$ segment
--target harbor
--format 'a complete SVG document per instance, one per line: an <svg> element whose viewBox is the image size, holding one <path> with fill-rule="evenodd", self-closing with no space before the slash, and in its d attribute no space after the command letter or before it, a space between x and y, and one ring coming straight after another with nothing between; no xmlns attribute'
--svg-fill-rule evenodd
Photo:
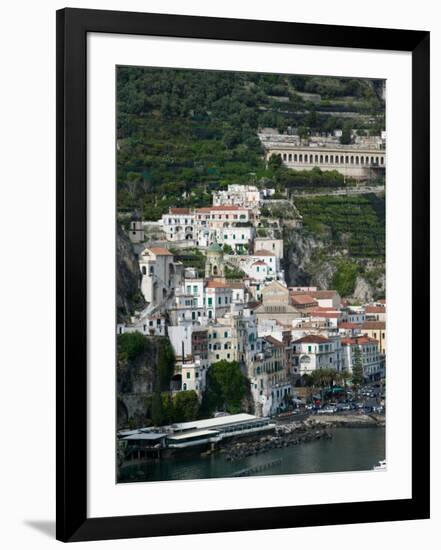
<svg viewBox="0 0 441 550"><path fill-rule="evenodd" d="M183 480L228 477L238 477L238 472L248 470L247 476L300 474L317 473L361 471L372 471L374 476L378 474L372 468L385 458L385 427L353 427L349 429L343 428L333 428L329 431L332 437L314 440L304 444L269 449L267 452L254 454L231 460L223 453L180 455L178 459L172 459L140 462L121 468L119 482L144 481L160 481Z"/></svg>

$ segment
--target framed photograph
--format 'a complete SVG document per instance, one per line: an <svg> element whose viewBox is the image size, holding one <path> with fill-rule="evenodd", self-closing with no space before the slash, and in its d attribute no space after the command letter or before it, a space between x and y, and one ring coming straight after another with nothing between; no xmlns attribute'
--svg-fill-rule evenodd
<svg viewBox="0 0 441 550"><path fill-rule="evenodd" d="M429 518L429 32L73 9L57 11L57 538L63 542Z"/></svg>

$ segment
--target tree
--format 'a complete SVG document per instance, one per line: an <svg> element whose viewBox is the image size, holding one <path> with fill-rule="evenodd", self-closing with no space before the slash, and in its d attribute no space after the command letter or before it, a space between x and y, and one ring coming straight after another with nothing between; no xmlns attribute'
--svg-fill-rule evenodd
<svg viewBox="0 0 441 550"><path fill-rule="evenodd" d="M338 292L343 297L352 295L354 291L356 283L357 276L359 271L358 265L356 263L349 261L341 261L338 266L336 271L333 277L332 282L333 286Z"/></svg>
<svg viewBox="0 0 441 550"><path fill-rule="evenodd" d="M282 166L282 158L280 154L272 154L268 161L268 169L276 171Z"/></svg>
<svg viewBox="0 0 441 550"><path fill-rule="evenodd" d="M362 385L364 379L363 374L363 369L361 351L358 345L352 348L352 353L353 357L352 364L352 381L355 387Z"/></svg>
<svg viewBox="0 0 441 550"><path fill-rule="evenodd" d="M246 391L245 377L241 371L239 364L235 361L230 361L223 360L212 364L207 373L207 389L205 397L205 407L209 410L225 410L233 414L241 411L241 403Z"/></svg>
<svg viewBox="0 0 441 550"><path fill-rule="evenodd" d="M173 398L173 422L184 422L196 419L199 411L199 403L197 393L193 390L189 390L187 391L182 391L175 394Z"/></svg>
<svg viewBox="0 0 441 550"><path fill-rule="evenodd" d="M152 421L155 426L163 425L164 421L164 416L163 403L161 394L158 383L157 386L153 394L152 399Z"/></svg>
<svg viewBox="0 0 441 550"><path fill-rule="evenodd" d="M351 128L346 122L342 130L342 134L340 138L340 143L343 144L350 144L352 140L351 133Z"/></svg>
<svg viewBox="0 0 441 550"><path fill-rule="evenodd" d="M131 333L125 333L117 336L117 355L119 361L132 361L140 355L147 349L148 343L147 339L142 333L138 332Z"/></svg>

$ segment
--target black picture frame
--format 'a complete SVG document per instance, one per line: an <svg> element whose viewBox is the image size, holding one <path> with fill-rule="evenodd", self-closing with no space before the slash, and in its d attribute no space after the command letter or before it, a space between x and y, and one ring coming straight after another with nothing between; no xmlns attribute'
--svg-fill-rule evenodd
<svg viewBox="0 0 441 550"><path fill-rule="evenodd" d="M424 31L350 27L283 22L230 19L78 9L64 9L57 12L57 305L57 473L56 538L62 541L77 541L310 526L429 518L429 33ZM404 51L412 54L412 336L412 499L262 508L252 509L95 518L87 518L87 353L87 208L86 39L89 32L226 40L333 47Z"/></svg>

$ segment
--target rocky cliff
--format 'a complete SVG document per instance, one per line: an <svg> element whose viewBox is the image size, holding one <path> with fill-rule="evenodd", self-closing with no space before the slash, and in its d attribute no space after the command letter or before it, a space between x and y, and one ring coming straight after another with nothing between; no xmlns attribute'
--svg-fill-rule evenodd
<svg viewBox="0 0 441 550"><path fill-rule="evenodd" d="M288 286L316 286L320 289L327 289L335 287L335 277L342 263L349 263L354 266L354 272L351 293L341 292L344 296L360 302L365 302L385 296L385 267L383 259L355 258L350 256L346 248L333 246L325 236L318 237L303 229L294 230L290 228L284 231L284 263L285 275Z"/></svg>
<svg viewBox="0 0 441 550"><path fill-rule="evenodd" d="M117 227L116 244L117 267L116 265L117 283L117 293L116 297L117 311L117 322L121 323L129 320L130 316L133 315L135 309L141 309L145 303L144 299L140 291L141 275L138 262L135 256L132 244L118 223Z"/></svg>

